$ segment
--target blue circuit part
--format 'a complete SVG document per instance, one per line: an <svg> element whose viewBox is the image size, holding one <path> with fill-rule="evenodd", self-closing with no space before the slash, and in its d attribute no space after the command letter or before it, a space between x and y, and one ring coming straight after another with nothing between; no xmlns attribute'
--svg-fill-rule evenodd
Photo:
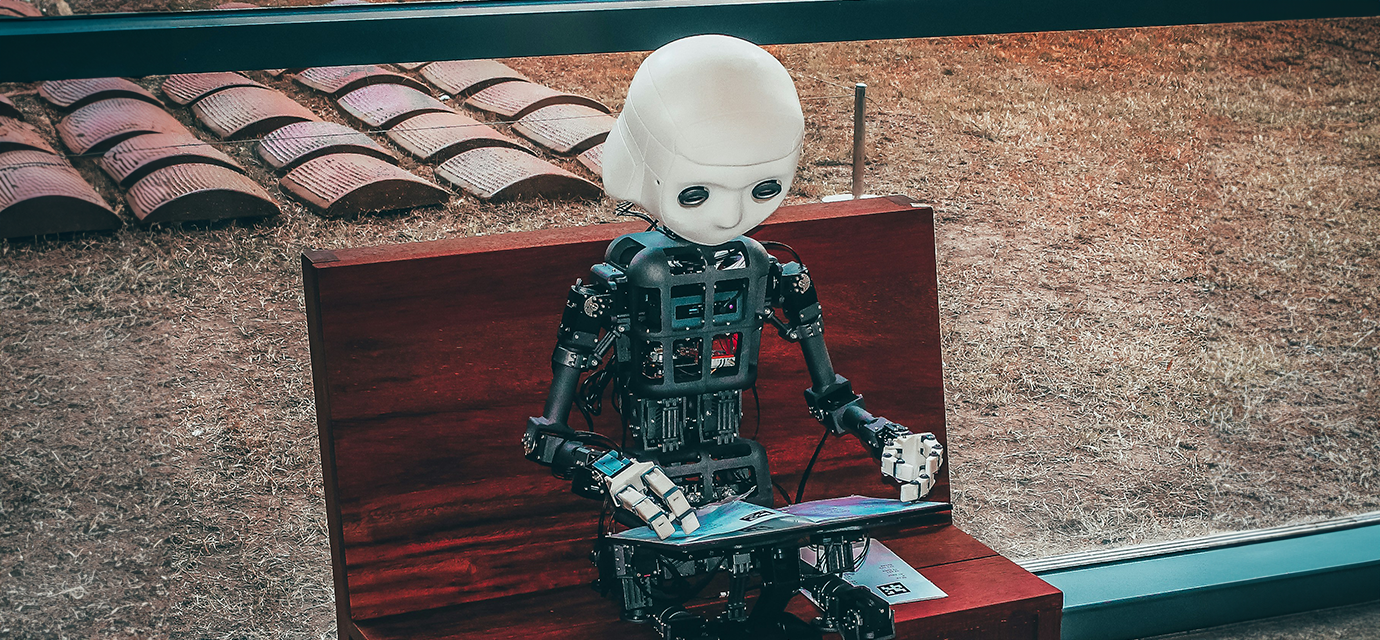
<svg viewBox="0 0 1380 640"><path fill-rule="evenodd" d="M632 464L630 460L624 458L616 452L610 451L595 461L592 465L595 469L607 477L612 477Z"/></svg>

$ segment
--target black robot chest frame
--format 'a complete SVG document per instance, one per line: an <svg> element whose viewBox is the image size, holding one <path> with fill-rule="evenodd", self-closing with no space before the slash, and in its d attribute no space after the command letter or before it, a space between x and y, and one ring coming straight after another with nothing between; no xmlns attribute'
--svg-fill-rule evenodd
<svg viewBox="0 0 1380 640"><path fill-rule="evenodd" d="M626 280L632 359L625 362L628 390L640 397L653 398L700 395L717 391L746 389L755 382L763 314L766 309L770 257L758 242L741 237L713 248L681 242L654 231L623 236L611 244L605 263L621 270Z"/></svg>
<svg viewBox="0 0 1380 640"><path fill-rule="evenodd" d="M616 352L609 366L614 368L621 409L639 458L656 460L685 490L692 503L701 504L730 495L753 494L753 501L770 500L769 473L764 449L758 443L740 437L743 391L755 384L763 315L768 312L768 290L772 259L759 243L743 237L712 248L683 242L654 230L620 237L611 244L604 262L591 270L596 282L615 294L608 330L615 336Z"/></svg>

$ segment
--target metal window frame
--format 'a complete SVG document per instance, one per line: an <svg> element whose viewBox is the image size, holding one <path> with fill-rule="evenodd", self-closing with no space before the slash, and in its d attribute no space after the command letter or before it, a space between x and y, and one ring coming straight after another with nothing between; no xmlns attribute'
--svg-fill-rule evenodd
<svg viewBox="0 0 1380 640"><path fill-rule="evenodd" d="M1380 0L1143 0L1134 3L1097 0L661 0L427 2L360 6L323 6L246 10L84 15L0 21L0 82L326 65L651 50L675 38L702 33L726 33L764 44L886 39L1021 32L1367 16L1380 15Z"/></svg>

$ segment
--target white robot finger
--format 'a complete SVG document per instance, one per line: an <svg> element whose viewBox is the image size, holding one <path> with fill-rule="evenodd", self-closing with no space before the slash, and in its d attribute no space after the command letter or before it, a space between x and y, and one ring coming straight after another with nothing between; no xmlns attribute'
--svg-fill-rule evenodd
<svg viewBox="0 0 1380 640"><path fill-rule="evenodd" d="M650 462L635 462L612 453L595 463L595 469L607 474L606 481L610 495L617 495L627 486L641 486L643 476L656 466ZM614 458L612 462L605 464L605 459Z"/></svg>
<svg viewBox="0 0 1380 640"><path fill-rule="evenodd" d="M613 497L617 506L632 511L651 526L661 539L669 537L674 531L673 521L657 503L641 490L647 476L652 470L659 470L652 462L634 462L615 453L611 452L594 464L595 470L605 474L609 495Z"/></svg>
<svg viewBox="0 0 1380 640"><path fill-rule="evenodd" d="M929 494L935 485L932 476L921 473L917 478L902 485L900 495L900 500L904 502L915 502Z"/></svg>
<svg viewBox="0 0 1380 640"><path fill-rule="evenodd" d="M943 462L943 454L944 446L940 444L932 433L920 433L921 449L926 458L926 471L932 477L936 476Z"/></svg>
<svg viewBox="0 0 1380 640"><path fill-rule="evenodd" d="M928 456L928 447L924 436L929 434L907 434L898 438L897 441L901 443L903 456L904 460L912 464L920 465L922 461ZM929 438L933 439L932 434Z"/></svg>
<svg viewBox="0 0 1380 640"><path fill-rule="evenodd" d="M699 526L698 519L682 489L666 476L663 470L658 467L654 467L645 473L642 477L651 494L659 497L668 507L674 520L678 522L685 533L693 533Z"/></svg>
<svg viewBox="0 0 1380 640"><path fill-rule="evenodd" d="M919 453L919 440L917 436L912 434L905 434L895 438L884 447L882 457L882 472L886 475L894 478L903 483L913 480L917 472L917 462L924 458Z"/></svg>
<svg viewBox="0 0 1380 640"><path fill-rule="evenodd" d="M902 455L901 447L897 442L893 442L884 447L881 459L881 470L883 474L889 477L895 477L895 468L898 462L902 460Z"/></svg>
<svg viewBox="0 0 1380 640"><path fill-rule="evenodd" d="M613 496L617 505L632 512L653 528L660 539L665 539L674 533L674 526L670 518L650 497L631 486L627 486Z"/></svg>

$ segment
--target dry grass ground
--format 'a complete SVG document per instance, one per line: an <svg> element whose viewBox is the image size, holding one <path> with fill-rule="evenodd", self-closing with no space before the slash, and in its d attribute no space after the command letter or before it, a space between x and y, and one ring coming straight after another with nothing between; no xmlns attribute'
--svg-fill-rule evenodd
<svg viewBox="0 0 1380 640"><path fill-rule="evenodd" d="M1309 612L1219 627L1206 630L1158 636L1153 640L1362 640L1380 637L1380 601L1363 604Z"/></svg>
<svg viewBox="0 0 1380 640"><path fill-rule="evenodd" d="M1010 556L1024 557L1247 528L1380 509L1380 399L1376 395L1380 276L1380 19L773 47L807 97L808 137L794 201L847 190L851 99L841 97L854 80L870 83L870 191L908 193L936 205L955 513L963 527ZM605 221L610 206L534 203L487 206L459 196L446 207L352 220L324 220L283 199L284 216L269 222L140 229L83 238L0 243L0 638L312 638L333 636L333 616L298 259L300 249L371 245ZM534 79L618 104L641 54L513 60ZM78 162L112 203L121 201L112 186L84 160ZM39 121L51 117L31 94L17 102ZM2 85L4 93L33 91L28 85Z"/></svg>

